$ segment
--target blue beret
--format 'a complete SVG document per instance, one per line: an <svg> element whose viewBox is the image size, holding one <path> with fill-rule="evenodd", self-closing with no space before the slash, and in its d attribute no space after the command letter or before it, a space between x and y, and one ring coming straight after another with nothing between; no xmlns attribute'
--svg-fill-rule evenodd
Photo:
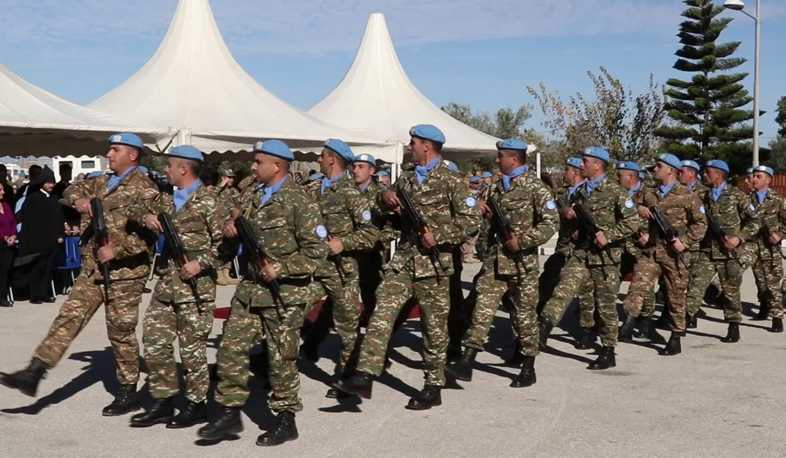
<svg viewBox="0 0 786 458"><path fill-rule="evenodd" d="M575 167L573 168L581 169L582 165L582 160L579 158L569 158L566 162L566 166Z"/></svg>
<svg viewBox="0 0 786 458"><path fill-rule="evenodd" d="M496 145L498 150L510 150L527 152L528 148L528 144L521 140L517 139L507 139L509 140L498 141Z"/></svg>
<svg viewBox="0 0 786 458"><path fill-rule="evenodd" d="M754 172L754 168L750 168L746 169L746 174L753 174Z"/></svg>
<svg viewBox="0 0 786 458"><path fill-rule="evenodd" d="M458 167L454 162L447 160L443 160L444 163L453 171L457 173L460 173L460 169Z"/></svg>
<svg viewBox="0 0 786 458"><path fill-rule="evenodd" d="M754 167L752 170L755 172L763 172L768 174L772 177L774 174L773 170L769 167L761 165L760 166Z"/></svg>
<svg viewBox="0 0 786 458"><path fill-rule="evenodd" d="M291 162L294 161L293 153L287 144L279 140L270 140L262 142L262 141L256 143L253 149L254 153L260 153L280 158Z"/></svg>
<svg viewBox="0 0 786 458"><path fill-rule="evenodd" d="M481 174L481 178L485 178L484 179L488 178L492 178L492 174L489 172L484 172Z"/></svg>
<svg viewBox="0 0 786 458"><path fill-rule="evenodd" d="M705 166L711 168L713 168L725 171L727 173L729 172L729 168L726 162L721 160L714 159L706 162Z"/></svg>
<svg viewBox="0 0 786 458"><path fill-rule="evenodd" d="M132 133L119 133L121 134L116 134L109 137L108 142L111 146L116 144L129 146L137 148L141 150L144 148L144 143L140 137Z"/></svg>
<svg viewBox="0 0 786 458"><path fill-rule="evenodd" d="M355 156L348 144L341 140L335 139L330 139L325 143L324 147L328 148L337 154L350 163L355 160Z"/></svg>
<svg viewBox="0 0 786 458"><path fill-rule="evenodd" d="M388 176L390 175L389 171L385 170L379 172L375 175L380 176Z"/></svg>
<svg viewBox="0 0 786 458"><path fill-rule="evenodd" d="M196 161L202 163L204 162L204 157L202 153L196 148L192 146L185 145L181 146L178 146L171 149L168 155L170 157L175 157L190 160Z"/></svg>
<svg viewBox="0 0 786 458"><path fill-rule="evenodd" d="M638 175L640 180L644 180L646 178L646 174L643 172L639 172Z"/></svg>
<svg viewBox="0 0 786 458"><path fill-rule="evenodd" d="M85 177L89 179L94 178L100 177L104 174L103 173L99 171L94 171L96 172L91 172Z"/></svg>
<svg viewBox="0 0 786 458"><path fill-rule="evenodd" d="M444 135L441 130L432 125L424 124L422 125L417 125L411 128L409 133L411 137L420 138L420 139L432 141L437 143L444 144L446 140Z"/></svg>
<svg viewBox="0 0 786 458"><path fill-rule="evenodd" d="M616 165L616 169L619 170L626 170L631 171L640 172L641 170L638 164L634 162L618 162Z"/></svg>
<svg viewBox="0 0 786 458"><path fill-rule="evenodd" d="M601 160L607 163L611 162L610 161L610 157L607 151L602 148L598 147L588 147L583 150L582 157L590 157Z"/></svg>
<svg viewBox="0 0 786 458"><path fill-rule="evenodd" d="M322 173L316 172L314 173L312 173L309 177L311 181L316 180L324 178L324 176Z"/></svg>
<svg viewBox="0 0 786 458"><path fill-rule="evenodd" d="M362 154L357 156L356 155L354 162L365 162L374 166L376 165L376 159L372 156L368 154Z"/></svg>
<svg viewBox="0 0 786 458"><path fill-rule="evenodd" d="M476 176L474 176L469 179L470 183L479 183L480 181L480 177Z"/></svg>
<svg viewBox="0 0 786 458"><path fill-rule="evenodd" d="M700 167L698 163L696 161L688 160L684 160L681 165L684 167L687 167L692 168L697 171L700 171Z"/></svg>
<svg viewBox="0 0 786 458"><path fill-rule="evenodd" d="M661 162L672 167L677 170L681 169L682 165L683 165L677 157L671 154L663 154L658 156L657 161Z"/></svg>

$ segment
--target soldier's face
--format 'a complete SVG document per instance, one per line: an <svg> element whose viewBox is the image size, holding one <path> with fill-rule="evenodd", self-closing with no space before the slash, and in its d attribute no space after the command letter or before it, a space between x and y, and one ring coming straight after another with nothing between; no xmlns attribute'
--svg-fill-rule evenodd
<svg viewBox="0 0 786 458"><path fill-rule="evenodd" d="M255 175L257 181L262 184L275 184L273 182L281 170L280 161L273 157L265 154L259 153L255 155L254 163L252 165L252 170Z"/></svg>
<svg viewBox="0 0 786 458"><path fill-rule="evenodd" d="M499 150L496 162L499 164L501 172L507 175L511 173L513 170L521 165L519 155L513 151Z"/></svg>
<svg viewBox="0 0 786 458"><path fill-rule="evenodd" d="M603 161L587 156L582 156L582 175L584 178L593 179L599 177L603 174Z"/></svg>
<svg viewBox="0 0 786 458"><path fill-rule="evenodd" d="M379 179L379 183L383 185L384 186L388 186L390 183L390 177L388 176L380 176Z"/></svg>
<svg viewBox="0 0 786 458"><path fill-rule="evenodd" d="M717 183L718 184L722 183L725 179L722 171L718 169L708 167L704 171L703 175L704 183L711 186Z"/></svg>
<svg viewBox="0 0 786 458"><path fill-rule="evenodd" d="M752 184L753 188L757 191L762 191L768 189L772 180L772 179L767 173L761 172L755 172L752 176Z"/></svg>
<svg viewBox="0 0 786 458"><path fill-rule="evenodd" d="M318 159L318 163L320 164L320 171L324 176L329 176L334 161L333 154L328 148L324 148L321 153Z"/></svg>
<svg viewBox="0 0 786 458"><path fill-rule="evenodd" d="M109 163L110 169L116 173L123 173L129 168L137 164L140 154L136 148L124 145L111 145L107 155L107 159Z"/></svg>
<svg viewBox="0 0 786 458"><path fill-rule="evenodd" d="M413 157L413 161L422 165L426 165L424 163L426 155L428 149L427 142L419 138L411 137L410 143L407 148L412 153Z"/></svg>
<svg viewBox="0 0 786 458"><path fill-rule="evenodd" d="M469 186L471 190L476 190L480 187L480 183L478 182L470 182Z"/></svg>
<svg viewBox="0 0 786 458"><path fill-rule="evenodd" d="M656 179L662 183L665 183L670 180L671 175L671 170L674 170L669 166L661 162L657 162L653 167L654 175Z"/></svg>
<svg viewBox="0 0 786 458"><path fill-rule="evenodd" d="M682 185L686 185L686 186L691 184L697 179L697 173L694 168L684 167L679 171L679 181Z"/></svg>
<svg viewBox="0 0 786 458"><path fill-rule="evenodd" d="M353 165L353 169L354 181L359 185L366 183L371 177L374 173L374 169L369 163L363 162L359 162L354 164Z"/></svg>
<svg viewBox="0 0 786 458"><path fill-rule="evenodd" d="M635 172L625 170L621 170L617 172L618 178L620 185L629 190L636 186L638 174Z"/></svg>

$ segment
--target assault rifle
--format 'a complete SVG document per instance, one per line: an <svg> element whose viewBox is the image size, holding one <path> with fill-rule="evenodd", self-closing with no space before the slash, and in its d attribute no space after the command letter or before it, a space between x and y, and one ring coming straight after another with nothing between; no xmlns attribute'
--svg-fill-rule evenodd
<svg viewBox="0 0 786 458"><path fill-rule="evenodd" d="M773 233L770 227L766 225L762 225L761 230L761 232L766 244L770 244L769 239L772 235ZM778 251L781 255L783 259L786 259L786 254L784 254L782 248L778 242L777 247L778 245Z"/></svg>
<svg viewBox="0 0 786 458"><path fill-rule="evenodd" d="M99 198L94 198L90 201L92 216L92 235L96 245L99 249L109 244L109 236L105 221L102 202ZM102 273L105 292L108 301L109 291L109 284L110 280L109 267L108 263L102 263L96 259L96 260L100 266ZM96 251L96 257L97 259L97 250Z"/></svg>
<svg viewBox="0 0 786 458"><path fill-rule="evenodd" d="M248 220L242 216L238 216L235 220L235 226L244 248L244 252L247 249L252 258L252 264L254 272L255 280L259 280L259 271L270 263L269 259L262 247L259 244ZM272 294L274 301L283 307L284 303L280 293L280 287L278 281L266 281L267 286Z"/></svg>
<svg viewBox="0 0 786 458"><path fill-rule="evenodd" d="M177 232L171 217L168 213L162 213L157 217L163 229L163 233L167 249L170 257L174 262L179 272L189 261L185 248ZM188 284L192 290L195 299L198 306L201 306L202 300L199 294L198 289L197 279L193 277L188 280Z"/></svg>
<svg viewBox="0 0 786 458"><path fill-rule="evenodd" d="M573 205L573 210L580 225L584 232L590 238L590 243L594 244L597 235L601 230L594 219L581 204L577 203ZM607 253L613 264L614 262L609 245L608 244L600 250Z"/></svg>
<svg viewBox="0 0 786 458"><path fill-rule="evenodd" d="M514 232L512 226L509 221L503 213L501 208L495 198L491 197L486 201L491 210L493 220L496 226L498 232L503 242L505 242L512 239ZM521 250L514 253L516 262L523 266L525 261L524 255Z"/></svg>
<svg viewBox="0 0 786 458"><path fill-rule="evenodd" d="M426 222L422 215L418 212L416 207L409 194L405 190L399 189L397 195L403 207L404 215L408 218L415 229L421 236L432 231L428 227ZM439 265L443 272L447 270L440 260L440 253L437 247L430 248L430 256L435 264Z"/></svg>
<svg viewBox="0 0 786 458"><path fill-rule="evenodd" d="M723 244L727 239L720 226L715 218L711 213L712 212L706 211L706 216L709 228L712 233L721 243L721 247L726 251L727 251L732 258L737 261L740 266L744 266L738 255L735 249L724 249Z"/></svg>
<svg viewBox="0 0 786 458"><path fill-rule="evenodd" d="M678 236L677 231L669 224L659 207L653 205L649 210L655 223L657 225L662 237L673 250L673 242ZM685 267L687 270L688 268L683 252L675 252L675 254Z"/></svg>

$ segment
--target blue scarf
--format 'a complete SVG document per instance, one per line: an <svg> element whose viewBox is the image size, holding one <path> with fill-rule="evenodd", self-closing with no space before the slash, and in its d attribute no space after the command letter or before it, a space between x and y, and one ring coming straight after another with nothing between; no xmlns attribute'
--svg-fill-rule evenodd
<svg viewBox="0 0 786 458"><path fill-rule="evenodd" d="M640 182L638 182L636 186L633 189L629 190L628 191L629 196L631 196L632 197L635 193L641 189L642 183Z"/></svg>
<svg viewBox="0 0 786 458"><path fill-rule="evenodd" d="M366 191L370 185L372 181L371 179L368 181L363 185L362 184L360 188L362 192L366 192Z"/></svg>
<svg viewBox="0 0 786 458"><path fill-rule="evenodd" d="M568 199L570 199L577 189L583 185L584 185L585 182L582 182L574 186L568 188Z"/></svg>
<svg viewBox="0 0 786 458"><path fill-rule="evenodd" d="M422 184L428 176L429 172L436 168L442 161L441 155L435 159L425 166L419 165L415 167L415 173L418 185Z"/></svg>
<svg viewBox="0 0 786 458"><path fill-rule="evenodd" d="M285 177L276 184L272 186L263 185L259 186L262 191L263 195L261 199L260 205L263 206L279 191L286 181L288 177Z"/></svg>
<svg viewBox="0 0 786 458"><path fill-rule="evenodd" d="M173 196L173 201L175 208L175 212L177 212L186 204L190 197L194 194L201 184L202 184L200 180L196 180L192 185L187 188L174 191Z"/></svg>
<svg viewBox="0 0 786 458"><path fill-rule="evenodd" d="M726 186L726 182L722 182L721 185L716 188L711 189L711 196L713 200L713 201L717 202Z"/></svg>
<svg viewBox="0 0 786 458"><path fill-rule="evenodd" d="M759 205L761 205L766 198L769 192L769 190L764 190L766 191L756 192L755 192L757 199Z"/></svg>
<svg viewBox="0 0 786 458"><path fill-rule="evenodd" d="M660 185L660 189L661 199L664 199L666 196L676 184L676 180L671 183L672 184L666 185Z"/></svg>
<svg viewBox="0 0 786 458"><path fill-rule="evenodd" d="M599 185L601 181L605 179L606 175L607 174L604 174L594 180L590 180L586 181L586 190L588 197L591 195L595 188Z"/></svg>
<svg viewBox="0 0 786 458"><path fill-rule="evenodd" d="M509 174L502 174L501 178L503 186L506 192L510 191L512 180L527 172L528 168L525 164L525 166L521 166L515 169Z"/></svg>
<svg viewBox="0 0 786 458"><path fill-rule="evenodd" d="M107 190L110 191L114 190L115 187L130 173L137 168L136 166L130 168L120 176L116 175L112 176L109 181Z"/></svg>
<svg viewBox="0 0 786 458"><path fill-rule="evenodd" d="M688 189L693 190L694 190L697 184L698 184L698 180L695 180L694 182L687 186Z"/></svg>
<svg viewBox="0 0 786 458"><path fill-rule="evenodd" d="M330 179L326 177L323 178L321 184L321 195L325 194L326 190L342 178L345 174L345 172L342 172L342 173L338 175L332 179Z"/></svg>

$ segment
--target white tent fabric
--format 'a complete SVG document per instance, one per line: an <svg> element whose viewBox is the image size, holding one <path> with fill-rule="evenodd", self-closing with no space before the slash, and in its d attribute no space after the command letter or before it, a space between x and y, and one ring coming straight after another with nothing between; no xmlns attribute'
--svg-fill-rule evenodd
<svg viewBox="0 0 786 458"><path fill-rule="evenodd" d="M148 142L154 142L166 133L159 129L138 123L134 123L69 102L27 82L0 63L0 154L8 156L28 156L49 157L72 154L83 155L99 155L107 152L106 138L113 133L124 132L133 132L139 134Z"/></svg>
<svg viewBox="0 0 786 458"><path fill-rule="evenodd" d="M294 149L317 152L328 138L340 138L353 146L356 153L366 152L393 160L398 145L375 137L348 131L319 120L277 98L260 85L239 66L226 46L215 21L208 0L180 0L166 36L155 54L145 66L123 84L88 106L109 113L116 113L151 125L170 127L180 133L174 144L191 144L206 152L248 151L255 141L276 138L285 141Z"/></svg>
<svg viewBox="0 0 786 458"><path fill-rule="evenodd" d="M333 91L308 112L325 121L353 131L396 141L403 145L409 143L409 129L415 124L433 124L443 131L447 140L444 149L448 157L462 157L495 152L498 139L476 130L451 117L426 98L412 83L405 72L396 54L383 13L371 14L362 42L352 65L345 77Z"/></svg>

